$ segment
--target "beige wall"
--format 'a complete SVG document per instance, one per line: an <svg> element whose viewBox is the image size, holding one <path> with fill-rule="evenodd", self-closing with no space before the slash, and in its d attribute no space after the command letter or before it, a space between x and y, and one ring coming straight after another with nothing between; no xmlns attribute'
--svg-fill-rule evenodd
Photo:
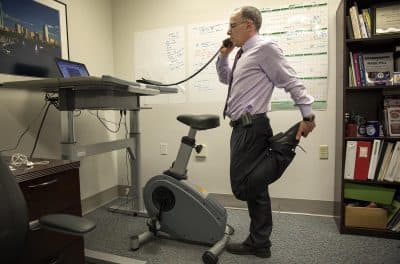
<svg viewBox="0 0 400 264"><path fill-rule="evenodd" d="M68 18L70 50L71 59L83 62L87 65L92 75L112 74L132 81L134 73L134 32L224 19L228 19L230 13L233 9L242 5L253 5L261 7L281 6L290 3L296 3L300 1L231 1L135 0L65 0L68 6ZM317 118L317 127L312 135L300 143L308 153L299 152L295 160L281 180L270 187L270 192L272 197L333 201L335 118L335 13L339 0L329 0L329 73L328 110L316 112ZM187 128L176 120L176 115L184 113L206 113L221 114L223 102L217 103L156 105L150 110L142 110L141 115L142 145L142 173L144 182L151 176L165 170L175 158L181 136L187 133ZM204 161L196 161L193 157L189 166L189 176L191 180L205 187L209 192L222 193L231 193L229 182L229 139L231 130L226 119L219 128L198 133L197 141L208 145L208 158ZM12 146L18 137L16 131L22 131L39 110L42 104L42 96L20 91L2 91L0 98L0 122L2 126L0 141L0 148ZM120 151L87 158L82 161L81 172L81 185L82 199L119 184L126 184L125 155ZM59 114L55 109L51 109L45 125L37 151L37 156L54 157L59 155ZM107 132L93 116L83 112L77 123L77 133L80 144L87 144L115 138L116 136ZM286 129L301 117L298 111L278 111L269 114L275 132ZM30 153L37 125L23 140L19 153ZM329 160L319 160L318 153L320 144L327 144L329 148ZM164 156L159 155L159 142L169 143L169 155ZM0 75L0 82L21 79L20 77ZM109 111L106 116L111 120L116 115ZM123 137L121 132L118 137Z"/></svg>
<svg viewBox="0 0 400 264"><path fill-rule="evenodd" d="M112 2L108 0L65 0L68 7L68 18L70 53L71 60L84 62L92 75L109 74L113 74L114 70L112 31ZM26 127L29 122L39 111L43 103L43 95L19 91L2 90L0 97L0 120L1 126L0 149L12 146L16 143L17 137ZM94 157L90 157L81 161L81 197L85 198L116 185L117 179L116 153L108 153ZM39 157L54 158L60 157L60 122L59 113L55 108L51 107L42 132L35 156ZM77 138L80 144L89 144L95 142L100 142L115 137L107 132L93 116L83 112L77 120L76 127ZM18 151L29 156L40 120L40 118L33 128L25 137ZM14 76L0 74L0 82L25 79L31 79ZM109 119L114 118L114 113L107 113Z"/></svg>
<svg viewBox="0 0 400 264"><path fill-rule="evenodd" d="M122 0L113 2L113 18L115 75L132 80L134 71L134 32L177 26L184 26L189 24L228 19L230 13L233 9L242 5L252 5L260 7L269 7L280 6L300 1L222 1L194 1L172 0L165 1L151 0ZM318 200L333 201L334 176L335 100L335 13L339 0L328 1L329 5L329 76L328 107L327 111L316 111L317 121L317 127L310 137L302 140L301 145L306 149L307 153L299 151L293 163L287 171L282 179L270 187L270 192L272 197ZM176 115L186 113L206 113L221 114L224 103L216 103L156 105L150 110L141 111L142 149L142 172L145 182L149 177L166 169L175 158L181 136L187 133L187 128L176 121ZM229 182L229 139L231 130L226 119L219 128L198 133L198 143L208 144L208 156L206 160L200 162L192 158L189 167L189 176L191 180L205 187L209 192L222 193L231 193ZM278 111L269 114L275 132L286 129L300 119L300 113L295 111ZM329 148L329 160L319 160L319 148L320 144L327 144ZM163 157L159 153L159 142L165 142L169 144L169 155ZM120 176L120 183L124 182L124 178Z"/></svg>

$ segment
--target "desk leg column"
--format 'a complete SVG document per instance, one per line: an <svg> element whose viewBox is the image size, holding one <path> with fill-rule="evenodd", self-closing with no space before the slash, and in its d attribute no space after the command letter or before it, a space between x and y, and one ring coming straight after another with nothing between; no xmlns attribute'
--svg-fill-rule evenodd
<svg viewBox="0 0 400 264"><path fill-rule="evenodd" d="M74 112L72 111L60 111L61 119L61 157L62 159L71 160L78 160L78 159L75 152L75 145L74 120Z"/></svg>
<svg viewBox="0 0 400 264"><path fill-rule="evenodd" d="M141 185L141 175L140 171L141 155L140 133L139 118L139 109L130 111L130 137L134 139L134 143L135 149L134 148L135 157L131 157L130 162L131 160L131 180L133 192L132 194L133 204L133 210L135 214L144 216L145 213L143 201L143 195Z"/></svg>

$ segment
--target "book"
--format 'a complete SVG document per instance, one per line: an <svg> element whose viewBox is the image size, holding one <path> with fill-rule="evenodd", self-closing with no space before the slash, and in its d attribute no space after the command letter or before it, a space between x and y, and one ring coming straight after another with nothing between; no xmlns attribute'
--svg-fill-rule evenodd
<svg viewBox="0 0 400 264"><path fill-rule="evenodd" d="M368 9L361 9L362 13L367 30L368 35L370 38L372 34L371 25L371 21L370 10Z"/></svg>
<svg viewBox="0 0 400 264"><path fill-rule="evenodd" d="M360 74L360 82L361 86L366 86L366 78L364 62L363 58L362 53L357 53L358 57L358 63Z"/></svg>
<svg viewBox="0 0 400 264"><path fill-rule="evenodd" d="M386 154L387 144L389 142L384 141L380 143L382 144L381 145L379 153L378 160L376 167L375 173L374 176L374 180L377 180L379 175L382 164L384 160L385 152Z"/></svg>
<svg viewBox="0 0 400 264"><path fill-rule="evenodd" d="M351 23L351 19L350 16L346 16L346 22L348 37L350 39L354 39L354 34Z"/></svg>
<svg viewBox="0 0 400 264"><path fill-rule="evenodd" d="M352 26L354 34L355 39L359 39L362 38L360 29L359 16L358 7L355 5L349 9L349 10L351 21Z"/></svg>
<svg viewBox="0 0 400 264"><path fill-rule="evenodd" d="M349 78L348 76L349 80L349 87L353 87L356 86L353 76L353 71L352 66L349 66Z"/></svg>
<svg viewBox="0 0 400 264"><path fill-rule="evenodd" d="M398 166L400 155L400 141L397 141L394 147L392 156L389 163L387 171L385 174L383 179L384 181L393 182L394 178L396 174L396 170Z"/></svg>
<svg viewBox="0 0 400 264"><path fill-rule="evenodd" d="M399 216L397 223L396 224L391 230L395 232L400 232L400 218ZM400 214L397 215L400 216Z"/></svg>
<svg viewBox="0 0 400 264"><path fill-rule="evenodd" d="M396 214L400 211L400 201L398 201L394 199L392 203L392 208L389 212L388 216L388 220L387 221L389 226L389 223L391 223L391 220L395 218Z"/></svg>
<svg viewBox="0 0 400 264"><path fill-rule="evenodd" d="M371 154L370 167L369 165L368 174L368 179L370 180L374 180L375 173L377 166L378 160L380 155L381 147L381 140L374 140L373 143Z"/></svg>
<svg viewBox="0 0 400 264"><path fill-rule="evenodd" d="M396 170L395 175L393 181L396 182L400 183L400 161L399 164Z"/></svg>
<svg viewBox="0 0 400 264"><path fill-rule="evenodd" d="M392 155L392 151L394 144L393 142L387 142L386 147L386 148L382 162L380 166L379 174L378 175L377 180L379 181L383 181L389 163Z"/></svg>
<svg viewBox="0 0 400 264"><path fill-rule="evenodd" d="M357 86L356 77L356 72L355 74L356 69L354 63L353 56L353 52L349 52L350 60L350 65L352 69L351 73L353 77L352 79L353 81L353 86Z"/></svg>
<svg viewBox="0 0 400 264"><path fill-rule="evenodd" d="M392 216L390 221L387 224L387 228L393 231L396 231L398 225L400 221L400 213L398 210L397 213Z"/></svg>
<svg viewBox="0 0 400 264"><path fill-rule="evenodd" d="M368 38L368 35L366 26L363 15L361 14L359 14L359 21L361 34L362 38Z"/></svg>
<svg viewBox="0 0 400 264"><path fill-rule="evenodd" d="M347 179L354 179L355 163L357 146L357 142L355 141L347 141L346 146L346 157L345 161L344 178Z"/></svg>
<svg viewBox="0 0 400 264"><path fill-rule="evenodd" d="M368 172L370 160L371 152L371 142L367 141L357 141L357 146L355 162L354 177L355 180L367 180L368 178Z"/></svg>
<svg viewBox="0 0 400 264"><path fill-rule="evenodd" d="M359 59L359 55L356 51L356 53L352 53L353 57L352 59L353 63L353 70L355 74L356 85L359 86L361 86L361 78L360 74Z"/></svg>
<svg viewBox="0 0 400 264"><path fill-rule="evenodd" d="M366 85L391 85L393 82L394 63L393 60L393 52L385 52L383 53L365 53L361 56L363 56L364 68L366 80Z"/></svg>

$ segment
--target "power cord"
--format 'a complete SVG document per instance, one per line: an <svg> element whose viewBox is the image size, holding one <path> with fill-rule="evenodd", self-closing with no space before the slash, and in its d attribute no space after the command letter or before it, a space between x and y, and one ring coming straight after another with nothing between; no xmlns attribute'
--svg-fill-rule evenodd
<svg viewBox="0 0 400 264"><path fill-rule="evenodd" d="M131 202L131 208L134 208L134 194L130 191L132 188L129 177L129 161L128 163L129 155L129 154L126 148L125 150L125 155L126 175L126 180L128 188L125 192L125 196L121 198L121 200L116 208L108 210L113 213L118 212L119 209L127 205L129 206L130 201L129 197L129 193L131 193L132 197ZM127 120L126 111L124 110L120 112L122 113L124 117L124 122L123 122L125 130L125 138L127 139L129 134L128 133Z"/></svg>
<svg viewBox="0 0 400 264"><path fill-rule="evenodd" d="M96 111L96 113L92 113L89 109L88 113L96 117L106 129L107 130L112 133L118 133L120 129L122 118L122 112L124 111L120 111L120 119L118 123L110 121L99 115L99 110ZM107 126L106 122L109 123L113 124L117 126L118 127L114 130Z"/></svg>
<svg viewBox="0 0 400 264"><path fill-rule="evenodd" d="M10 165L14 167L19 167L23 165L27 166L27 167L31 168L35 165L46 165L50 163L48 162L50 161L46 160L35 162L30 161L26 155L19 153L17 153L12 155L10 161Z"/></svg>
<svg viewBox="0 0 400 264"><path fill-rule="evenodd" d="M46 100L38 114L34 118L31 122L29 122L28 126L26 128L19 137L16 144L13 148L5 149L0 150L0 153L5 152L7 152L15 150L19 147L19 145L22 140L22 139L25 135L30 129L32 125L33 124L34 124L41 114L45 108L48 103Z"/></svg>
<svg viewBox="0 0 400 264"><path fill-rule="evenodd" d="M29 158L32 159L34 153L37 146L38 141L40 136L41 131L49 109L52 104L50 101L47 106L44 114L39 127L35 140L34 145Z"/></svg>
<svg viewBox="0 0 400 264"><path fill-rule="evenodd" d="M97 117L98 119L106 129L110 132L115 133L119 132L121 124L122 118L122 114L120 111L120 119L118 123L118 125L116 129L117 130L113 130L108 127L102 120L99 115L99 111L97 109Z"/></svg>

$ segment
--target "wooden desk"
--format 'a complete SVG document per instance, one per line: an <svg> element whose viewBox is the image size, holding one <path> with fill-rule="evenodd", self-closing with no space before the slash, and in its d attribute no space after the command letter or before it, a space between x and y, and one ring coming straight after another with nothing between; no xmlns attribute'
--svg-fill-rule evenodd
<svg viewBox="0 0 400 264"><path fill-rule="evenodd" d="M79 162L74 162L58 160L50 160L49 165L36 165L30 169L26 168L25 166L12 171L24 194L28 209L29 221L33 221L46 214L59 213L74 214L72 215L82 216L80 193L79 174ZM56 232L39 229L29 231L27 238L27 245L20 264L42 264L46 263L57 264L84 264L84 248L83 237L62 234ZM35 158L34 162L39 160Z"/></svg>
<svg viewBox="0 0 400 264"><path fill-rule="evenodd" d="M140 96L153 96L161 93L163 94L178 93L178 87L162 87L154 85L148 85L144 88L138 84L129 84L121 80L117 81L109 76L100 77L89 77L53 78L0 83L0 88L15 89L57 94L57 107L60 112L61 124L61 159L72 160L79 160L85 157L125 148L129 151L131 164L131 185L136 187L133 205L133 212L128 210L129 214L135 213L140 214L144 213L142 194L140 171L140 135L139 124ZM129 111L130 124L129 137L115 140L86 145L80 145L75 137L75 133L74 110L110 110Z"/></svg>

